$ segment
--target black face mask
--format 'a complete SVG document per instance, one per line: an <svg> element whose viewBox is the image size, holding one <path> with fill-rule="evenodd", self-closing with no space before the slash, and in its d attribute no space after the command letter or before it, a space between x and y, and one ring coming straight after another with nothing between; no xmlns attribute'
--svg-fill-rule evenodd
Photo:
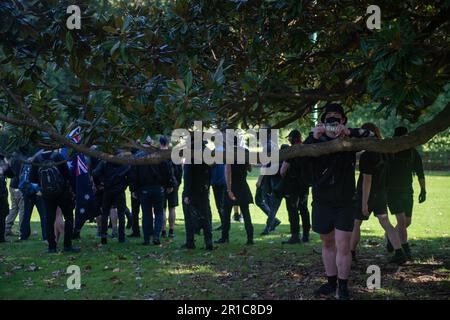
<svg viewBox="0 0 450 320"><path fill-rule="evenodd" d="M326 119L325 122L325 123L329 124L337 122L337 123L341 123L341 119L333 117L330 117Z"/></svg>

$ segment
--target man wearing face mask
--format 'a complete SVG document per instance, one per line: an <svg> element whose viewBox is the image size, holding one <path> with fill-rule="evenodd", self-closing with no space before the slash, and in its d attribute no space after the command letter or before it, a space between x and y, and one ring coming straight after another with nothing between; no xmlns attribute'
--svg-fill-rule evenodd
<svg viewBox="0 0 450 320"><path fill-rule="evenodd" d="M355 196L355 173L356 151L340 152L329 154L314 158L310 158L309 165L312 171L312 194L313 198L312 209L312 227L315 232L319 233L322 241L322 258L328 280L328 282L313 292L317 296L336 294L336 288L339 300L346 300L350 298L347 283L351 266L351 257L350 244L356 207ZM356 138L374 136L371 131L363 129L352 129L345 126L347 120L342 106L336 103L332 103L325 106L324 111L319 122L306 140L304 144L320 143L330 141L340 137L352 137Z"/></svg>

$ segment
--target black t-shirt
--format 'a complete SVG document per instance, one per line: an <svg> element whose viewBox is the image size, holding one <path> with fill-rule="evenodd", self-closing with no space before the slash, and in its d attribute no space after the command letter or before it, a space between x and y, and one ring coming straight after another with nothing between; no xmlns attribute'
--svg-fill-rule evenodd
<svg viewBox="0 0 450 320"><path fill-rule="evenodd" d="M422 160L419 154L416 149L409 149L393 154L389 155L388 159L389 159L388 177L387 182L388 189L402 191L408 191L412 192L413 172L417 175L419 179L424 179L424 173L423 169Z"/></svg>
<svg viewBox="0 0 450 320"><path fill-rule="evenodd" d="M362 195L363 174L371 175L372 179L370 193L371 198L378 195L384 194L386 190L386 182L387 164L387 160L385 155L380 153L366 151L362 153L360 158L359 165L360 173L357 185L357 191L359 195Z"/></svg>
<svg viewBox="0 0 450 320"><path fill-rule="evenodd" d="M348 151L346 152L339 152L316 157L307 157L312 173L312 185L313 203L317 203L333 207L338 207L352 205L356 195L355 180L355 175L356 151ZM356 138L373 136L373 133L364 129L350 129L350 137ZM334 140L324 134L318 139L314 139L312 131L305 141L305 144L320 143Z"/></svg>

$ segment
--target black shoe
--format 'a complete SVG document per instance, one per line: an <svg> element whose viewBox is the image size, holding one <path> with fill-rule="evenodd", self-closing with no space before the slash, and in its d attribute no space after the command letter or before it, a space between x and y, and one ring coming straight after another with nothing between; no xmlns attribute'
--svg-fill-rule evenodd
<svg viewBox="0 0 450 320"><path fill-rule="evenodd" d="M240 222L241 218L241 215L240 214L236 214L235 212L234 217L234 221L239 222Z"/></svg>
<svg viewBox="0 0 450 320"><path fill-rule="evenodd" d="M150 241L145 241L141 244L144 246L146 246L150 245Z"/></svg>
<svg viewBox="0 0 450 320"><path fill-rule="evenodd" d="M308 243L309 241L309 232L303 232L302 241L304 243Z"/></svg>
<svg viewBox="0 0 450 320"><path fill-rule="evenodd" d="M386 239L386 248L389 253L395 252L394 251L394 249L389 239L388 238L387 236Z"/></svg>
<svg viewBox="0 0 450 320"><path fill-rule="evenodd" d="M248 241L247 239L246 245L254 245L254 240L253 239L249 239Z"/></svg>
<svg viewBox="0 0 450 320"><path fill-rule="evenodd" d="M172 229L170 229L168 235L169 238L173 239L175 237L174 234L174 230Z"/></svg>
<svg viewBox="0 0 450 320"><path fill-rule="evenodd" d="M64 248L64 252L69 253L78 253L80 252L80 248L71 246L72 247L66 247Z"/></svg>
<svg viewBox="0 0 450 320"><path fill-rule="evenodd" d="M407 259L406 255L402 252L401 253L397 253L392 256L389 260L389 263L393 263L399 265L403 265L407 260Z"/></svg>
<svg viewBox="0 0 450 320"><path fill-rule="evenodd" d="M283 241L282 240L282 244L295 244L300 243L300 239L297 237L292 237L287 240Z"/></svg>
<svg viewBox="0 0 450 320"><path fill-rule="evenodd" d="M219 231L223 229L222 228L224 227L220 226L216 228L215 227L215 231Z"/></svg>
<svg viewBox="0 0 450 320"><path fill-rule="evenodd" d="M107 238L106 237L102 237L101 239L101 243L102 245L106 245L107 243Z"/></svg>
<svg viewBox="0 0 450 320"><path fill-rule="evenodd" d="M153 240L153 244L156 245L160 245L161 244L160 239L156 238L154 239Z"/></svg>
<svg viewBox="0 0 450 320"><path fill-rule="evenodd" d="M47 253L51 254L56 253L57 253L57 249L56 248L52 249L49 248L47 251Z"/></svg>
<svg viewBox="0 0 450 320"><path fill-rule="evenodd" d="M338 288L338 300L350 300L350 294L347 286L343 286Z"/></svg>
<svg viewBox="0 0 450 320"><path fill-rule="evenodd" d="M191 243L186 243L182 245L181 248L182 249L195 249L195 244Z"/></svg>
<svg viewBox="0 0 450 320"><path fill-rule="evenodd" d="M77 232L73 232L72 236L72 240L79 240L80 238L80 233L78 230Z"/></svg>
<svg viewBox="0 0 450 320"><path fill-rule="evenodd" d="M332 286L328 283L325 283L317 289L315 290L314 291L314 295L317 297L323 296L327 296L332 294L336 294L336 286Z"/></svg>
<svg viewBox="0 0 450 320"><path fill-rule="evenodd" d="M162 231L161 232L161 236L163 239L167 238L167 234L165 230L164 230Z"/></svg>
<svg viewBox="0 0 450 320"><path fill-rule="evenodd" d="M270 231L274 231L281 223L281 221L277 219L276 219L273 226L268 230Z"/></svg>
<svg viewBox="0 0 450 320"><path fill-rule="evenodd" d="M405 256L408 261L412 260L412 257L411 250L408 243L404 244L402 244L402 248Z"/></svg>
<svg viewBox="0 0 450 320"><path fill-rule="evenodd" d="M262 231L261 236L264 236L269 235L269 232L267 228L265 228L263 232Z"/></svg>
<svg viewBox="0 0 450 320"><path fill-rule="evenodd" d="M229 243L229 239L227 238L221 238L219 239L214 241L214 243L219 244Z"/></svg>
<svg viewBox="0 0 450 320"><path fill-rule="evenodd" d="M139 238L140 237L140 233L130 233L132 234L128 235L128 237L133 238Z"/></svg>

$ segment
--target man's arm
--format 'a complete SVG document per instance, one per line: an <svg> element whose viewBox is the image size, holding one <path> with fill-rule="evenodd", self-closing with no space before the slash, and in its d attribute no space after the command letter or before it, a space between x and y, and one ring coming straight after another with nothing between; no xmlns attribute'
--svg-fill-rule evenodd
<svg viewBox="0 0 450 320"><path fill-rule="evenodd" d="M231 165L229 164L228 163L225 167L225 177L227 189L227 193L228 197L232 200L236 200L235 196L232 191L232 178Z"/></svg>
<svg viewBox="0 0 450 320"><path fill-rule="evenodd" d="M362 211L363 215L367 216L369 215L368 206L368 202L370 194L372 179L372 175L368 174L363 174L362 194Z"/></svg>
<svg viewBox="0 0 450 320"><path fill-rule="evenodd" d="M413 155L413 169L417 176L421 190L420 194L419 195L419 203L423 203L426 199L426 191L425 178L423 166L423 163L420 155L416 149L412 149Z"/></svg>
<svg viewBox="0 0 450 320"><path fill-rule="evenodd" d="M280 175L284 178L286 175L290 167L290 163L286 161L283 161L280 171Z"/></svg>

